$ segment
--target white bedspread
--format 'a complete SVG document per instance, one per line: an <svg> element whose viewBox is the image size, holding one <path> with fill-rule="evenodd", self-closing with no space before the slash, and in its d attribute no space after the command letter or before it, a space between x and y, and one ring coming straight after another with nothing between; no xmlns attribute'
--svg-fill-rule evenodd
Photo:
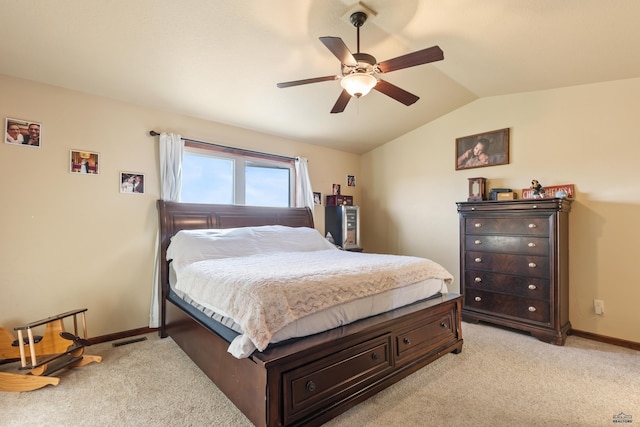
<svg viewBox="0 0 640 427"><path fill-rule="evenodd" d="M442 266L428 259L404 256L355 253L330 249L321 251L262 254L232 258L202 260L187 265L177 273L176 289L188 295L196 302L234 320L245 332L239 339L248 340L260 351L265 349L274 334L288 324L300 318L336 305L401 287L432 278L441 279L447 284L451 284L452 276Z"/></svg>

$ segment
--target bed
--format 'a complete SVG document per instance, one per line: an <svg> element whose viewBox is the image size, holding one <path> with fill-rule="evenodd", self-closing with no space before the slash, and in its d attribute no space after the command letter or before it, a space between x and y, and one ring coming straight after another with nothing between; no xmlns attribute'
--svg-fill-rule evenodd
<svg viewBox="0 0 640 427"><path fill-rule="evenodd" d="M230 354L230 345L239 335L232 327L212 321L199 305L187 304L172 286L173 268L166 258L171 239L182 230L240 229L247 227L278 226L313 229L313 217L309 209L193 204L158 201L160 225L160 259L161 317L160 336L170 336L196 364L256 426L319 425L325 422L444 355L461 351L463 342L461 331L461 298L458 294L440 293L419 301L307 336L287 338L241 356ZM330 255L348 256L347 252L335 250Z"/></svg>

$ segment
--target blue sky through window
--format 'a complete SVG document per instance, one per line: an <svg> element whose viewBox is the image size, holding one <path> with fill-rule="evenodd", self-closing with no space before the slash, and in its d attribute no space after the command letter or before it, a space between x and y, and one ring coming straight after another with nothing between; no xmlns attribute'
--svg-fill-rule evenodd
<svg viewBox="0 0 640 427"><path fill-rule="evenodd" d="M183 202L200 203L208 203L229 204L233 203L233 160L216 158L208 156L192 155L185 152L183 158L183 170L181 200Z"/></svg>
<svg viewBox="0 0 640 427"><path fill-rule="evenodd" d="M247 205L262 206L270 206L289 207L289 190L290 186L289 181L290 170L269 167L251 166L247 166L246 171L246 178L245 197Z"/></svg>
<svg viewBox="0 0 640 427"><path fill-rule="evenodd" d="M193 203L213 203L226 204L241 203L234 199L234 160L185 152L183 158L183 175L181 201ZM245 170L245 199L244 204L258 206L289 206L290 194L290 169L255 165L246 165Z"/></svg>

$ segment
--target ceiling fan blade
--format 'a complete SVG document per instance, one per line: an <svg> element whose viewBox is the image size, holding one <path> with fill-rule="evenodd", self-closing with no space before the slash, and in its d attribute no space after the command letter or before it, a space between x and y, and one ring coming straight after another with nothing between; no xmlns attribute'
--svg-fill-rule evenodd
<svg viewBox="0 0 640 427"><path fill-rule="evenodd" d="M321 77L299 80L280 83L276 83L278 88L283 88L300 85L335 80L340 77L336 75L332 75L330 76Z"/></svg>
<svg viewBox="0 0 640 427"><path fill-rule="evenodd" d="M377 64L379 69L383 73L411 67L437 61L445 59L443 52L438 46L434 46L418 51L417 51L381 62Z"/></svg>
<svg viewBox="0 0 640 427"><path fill-rule="evenodd" d="M378 83L372 88L408 106L416 102L419 98L419 97L396 86L390 83L380 79L378 79Z"/></svg>
<svg viewBox="0 0 640 427"><path fill-rule="evenodd" d="M341 38L335 37L325 36L327 37L320 37L320 41L340 60L341 64L352 66L357 66L357 62L353 55L348 48Z"/></svg>
<svg viewBox="0 0 640 427"><path fill-rule="evenodd" d="M351 97L351 96L347 91L343 89L338 99L334 105L332 110L331 111L332 114L336 113L340 113L343 112L347 105Z"/></svg>

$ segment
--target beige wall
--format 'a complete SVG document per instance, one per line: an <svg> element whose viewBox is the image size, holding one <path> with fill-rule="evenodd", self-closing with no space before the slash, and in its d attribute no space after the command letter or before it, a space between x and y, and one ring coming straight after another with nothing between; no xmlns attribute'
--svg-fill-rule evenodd
<svg viewBox="0 0 640 427"><path fill-rule="evenodd" d="M640 154L640 78L552 90L480 99L367 154L362 158L363 241L368 250L425 256L440 262L457 277L453 289L459 290L459 264L458 219L455 202L466 200L469 177L483 176L489 180L488 187L527 188L532 179L537 179L544 185L575 183L577 192L570 217L570 319L575 329L640 343L640 311L636 308L640 297L640 283L637 272L637 243L640 239L640 187L637 183ZM454 138L503 128L511 128L510 165L454 171ZM605 315L594 315L593 302L595 298L605 300Z"/></svg>
<svg viewBox="0 0 640 427"><path fill-rule="evenodd" d="M87 317L90 336L99 336L147 326L149 311L157 218L155 202L159 195L159 183L157 139L147 135L149 130L179 133L189 138L288 156L308 157L314 190L329 194L333 183L346 184L346 174L359 175L359 156L205 121L21 80L0 76L0 118L18 118L42 123L42 146L38 149L0 143L0 172L2 179L0 290L0 326L13 327L76 308L88 308ZM69 149L81 149L100 153L100 175L84 176L69 173ZM143 195L119 194L119 174L122 170L145 174L147 192ZM322 206L316 209L316 227L324 232L324 211ZM359 200L360 194L358 186L351 192L343 191Z"/></svg>
<svg viewBox="0 0 640 427"><path fill-rule="evenodd" d="M632 247L640 233L634 222L640 215L640 187L635 186L636 164L640 154L638 115L640 108L640 79L481 99L361 157L224 125L15 79L0 75L0 116L42 122L43 142L40 149L0 144L0 172L2 179L0 293L0 325L11 327L75 308L88 307L89 335L98 336L147 326L156 224L155 202L159 194L156 139L148 136L149 129L179 133L191 138L277 154L308 157L314 190L329 194L333 183L343 184L343 194L352 194L362 207L362 238L365 250L425 256L440 262L457 277L452 290L457 290L459 270L458 219L454 203L466 199L468 177L483 176L489 179L489 187L525 188L534 177L546 185L574 183L578 192L571 216L571 321L575 329L640 342L640 315L634 304L640 297ZM464 171L454 171L454 138L506 127L511 129L511 164ZM69 149L99 151L101 164L99 176L79 176L68 173ZM145 195L119 194L118 180L120 171L144 172L147 183ZM605 300L605 316L593 314L593 298ZM316 209L316 227L324 233L323 207ZM356 174L358 187L346 189L346 174Z"/></svg>

